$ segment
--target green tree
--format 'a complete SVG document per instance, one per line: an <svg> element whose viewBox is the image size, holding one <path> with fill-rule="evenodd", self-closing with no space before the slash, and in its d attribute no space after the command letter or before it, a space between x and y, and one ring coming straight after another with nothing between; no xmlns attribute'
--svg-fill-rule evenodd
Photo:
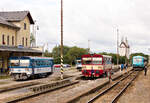
<svg viewBox="0 0 150 103"><path fill-rule="evenodd" d="M48 51L47 49L44 53L44 56L47 57L52 57L52 53L48 52Z"/></svg>
<svg viewBox="0 0 150 103"><path fill-rule="evenodd" d="M87 54L88 54L88 53L87 49L81 48L75 46L73 47L68 51L67 55L68 61L69 59L69 64L74 64L76 59L81 57L82 55Z"/></svg>
<svg viewBox="0 0 150 103"><path fill-rule="evenodd" d="M52 51L52 56L54 59L54 63L56 64L60 64L60 59L61 47L59 46L55 46ZM65 46L63 46L63 51L64 63L66 63L68 57L66 55L70 48L71 47Z"/></svg>
<svg viewBox="0 0 150 103"><path fill-rule="evenodd" d="M35 38L33 34L31 32L30 39L30 44L32 47L35 41Z"/></svg>

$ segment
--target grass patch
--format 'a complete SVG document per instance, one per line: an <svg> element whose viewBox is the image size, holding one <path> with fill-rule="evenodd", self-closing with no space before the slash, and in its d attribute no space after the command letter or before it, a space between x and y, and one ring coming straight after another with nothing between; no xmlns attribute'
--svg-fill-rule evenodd
<svg viewBox="0 0 150 103"><path fill-rule="evenodd" d="M10 82L0 82L0 85L7 84ZM1 88L0 87L0 89L1 89Z"/></svg>
<svg viewBox="0 0 150 103"><path fill-rule="evenodd" d="M0 79L7 79L11 77L8 75L4 75L6 76L0 76Z"/></svg>

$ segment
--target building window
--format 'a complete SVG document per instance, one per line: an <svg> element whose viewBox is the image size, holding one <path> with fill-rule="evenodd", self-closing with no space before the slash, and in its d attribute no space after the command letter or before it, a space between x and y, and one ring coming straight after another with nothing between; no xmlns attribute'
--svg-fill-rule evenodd
<svg viewBox="0 0 150 103"><path fill-rule="evenodd" d="M2 44L5 45L5 37L6 36L2 35Z"/></svg>
<svg viewBox="0 0 150 103"><path fill-rule="evenodd" d="M26 47L28 42L27 39L26 37L26 39Z"/></svg>
<svg viewBox="0 0 150 103"><path fill-rule="evenodd" d="M22 44L24 47L24 36L22 39Z"/></svg>
<svg viewBox="0 0 150 103"><path fill-rule="evenodd" d="M26 23L24 23L24 30L26 30Z"/></svg>
<svg viewBox="0 0 150 103"><path fill-rule="evenodd" d="M7 36L7 45L9 45L9 36Z"/></svg>
<svg viewBox="0 0 150 103"><path fill-rule="evenodd" d="M14 36L12 36L12 45L14 45Z"/></svg>

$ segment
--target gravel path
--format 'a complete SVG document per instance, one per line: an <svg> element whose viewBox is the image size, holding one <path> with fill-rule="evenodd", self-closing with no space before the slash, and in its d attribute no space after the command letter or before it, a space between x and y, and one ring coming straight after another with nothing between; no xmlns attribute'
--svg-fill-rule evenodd
<svg viewBox="0 0 150 103"><path fill-rule="evenodd" d="M138 77L127 90L122 96L117 103L150 103L150 67L147 72L147 76L144 76L144 71L141 71L140 75Z"/></svg>

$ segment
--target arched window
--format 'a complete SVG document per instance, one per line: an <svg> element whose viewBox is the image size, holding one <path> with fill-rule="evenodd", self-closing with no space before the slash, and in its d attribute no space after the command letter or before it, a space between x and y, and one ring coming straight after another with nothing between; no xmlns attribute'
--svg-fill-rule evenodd
<svg viewBox="0 0 150 103"><path fill-rule="evenodd" d="M2 44L5 45L5 35L3 33L2 38Z"/></svg>
<svg viewBox="0 0 150 103"><path fill-rule="evenodd" d="M26 30L26 23L24 23L24 30Z"/></svg>
<svg viewBox="0 0 150 103"><path fill-rule="evenodd" d="M7 45L9 45L9 36L7 36Z"/></svg>
<svg viewBox="0 0 150 103"><path fill-rule="evenodd" d="M28 44L28 40L27 42L28 39L26 37L26 47Z"/></svg>
<svg viewBox="0 0 150 103"><path fill-rule="evenodd" d="M22 44L24 47L24 36L22 39Z"/></svg>
<svg viewBox="0 0 150 103"><path fill-rule="evenodd" d="M12 36L12 45L14 45L14 36Z"/></svg>

